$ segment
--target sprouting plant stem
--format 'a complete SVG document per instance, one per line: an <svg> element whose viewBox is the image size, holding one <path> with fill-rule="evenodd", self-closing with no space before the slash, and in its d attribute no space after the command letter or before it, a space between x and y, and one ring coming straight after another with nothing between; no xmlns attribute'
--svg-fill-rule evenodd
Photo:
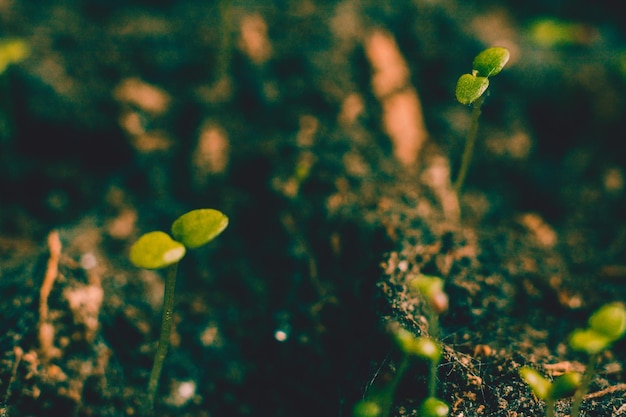
<svg viewBox="0 0 626 417"><path fill-rule="evenodd" d="M404 355L398 367L393 379L385 388L383 394L382 392L380 403L382 411L380 417L388 417L391 412L391 407L393 403L393 398L400 381L402 380L404 374L409 366L409 357L406 355Z"/></svg>
<svg viewBox="0 0 626 417"><path fill-rule="evenodd" d="M551 398L550 398L546 400L546 417L555 417L555 400Z"/></svg>
<svg viewBox="0 0 626 417"><path fill-rule="evenodd" d="M146 405L150 410L150 414L154 409L154 403L161 373L168 348L171 333L173 313L176 278L178 263L175 263L167 267L167 271L165 284L163 308L160 336L150 377L148 387L148 401Z"/></svg>
<svg viewBox="0 0 626 417"><path fill-rule="evenodd" d="M437 340L439 336L439 323L438 314L433 310L432 306L429 306L427 314L429 326L428 333L433 340Z"/></svg>
<svg viewBox="0 0 626 417"><path fill-rule="evenodd" d="M580 409L584 395L588 392L593 376L595 372L596 363L598 362L599 354L595 354L590 356L589 361L585 370L583 374L582 380L579 388L576 392L573 399L570 417L579 417L580 413Z"/></svg>
<svg viewBox="0 0 626 417"><path fill-rule="evenodd" d="M481 95L473 104L470 127L468 131L460 168L457 178L454 184L454 189L457 195L459 195L464 183L471 160L476 140L478 129L478 121L481 113L481 109L484 99Z"/></svg>
<svg viewBox="0 0 626 417"><path fill-rule="evenodd" d="M430 361L430 365L429 386L428 384L429 398L431 398L436 397L437 379L437 374L438 362L436 361Z"/></svg>
<svg viewBox="0 0 626 417"><path fill-rule="evenodd" d="M429 397L432 398L436 396L437 382L437 370L439 363L433 360L434 361L430 361L430 367L429 382L428 387ZM431 338L437 340L439 333L439 322L437 313L435 313L432 307L428 309L429 325L429 333Z"/></svg>

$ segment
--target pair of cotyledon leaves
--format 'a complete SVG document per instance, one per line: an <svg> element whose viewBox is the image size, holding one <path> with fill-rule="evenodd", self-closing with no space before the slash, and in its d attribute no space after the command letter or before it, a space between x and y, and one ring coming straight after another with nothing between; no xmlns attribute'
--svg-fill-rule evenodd
<svg viewBox="0 0 626 417"><path fill-rule="evenodd" d="M476 56L473 61L473 70L471 74L464 74L458 80L456 90L456 98L461 104L468 105L474 102L485 92L489 85L489 81L488 77L498 74L508 62L510 55L509 51L503 47L492 47L483 51Z"/></svg>
<svg viewBox="0 0 626 417"><path fill-rule="evenodd" d="M539 399L550 401L556 401L573 395L579 387L581 383L582 377L579 373L571 371L566 372L551 381L546 378L536 370L527 366L524 366L519 369L519 374L530 387Z"/></svg>
<svg viewBox="0 0 626 417"><path fill-rule="evenodd" d="M228 226L228 217L216 209L198 209L189 212L181 216L173 222L171 229L173 238L165 232L155 231L144 234L132 245L130 252L130 260L137 267L148 269L160 269L179 262L185 254L187 248L191 249L199 247L209 242L219 235Z"/></svg>
<svg viewBox="0 0 626 417"><path fill-rule="evenodd" d="M441 359L442 351L438 343L429 337L423 336L414 336L413 333L403 328L398 328L394 333L394 337L401 351L408 355L420 357L421 358L436 363Z"/></svg>
<svg viewBox="0 0 626 417"><path fill-rule="evenodd" d="M613 302L603 306L588 319L588 328L577 329L570 335L569 344L571 348L578 351L582 351L590 355L596 354L610 347L616 341L626 335L626 308L623 303L617 302Z"/></svg>

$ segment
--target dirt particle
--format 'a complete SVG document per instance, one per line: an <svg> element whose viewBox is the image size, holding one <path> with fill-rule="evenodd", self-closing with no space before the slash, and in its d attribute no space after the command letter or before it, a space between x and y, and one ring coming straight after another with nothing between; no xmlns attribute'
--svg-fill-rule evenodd
<svg viewBox="0 0 626 417"><path fill-rule="evenodd" d="M114 96L118 101L132 105L140 109L153 115L160 115L166 112L170 105L171 98L165 91L160 88L147 83L140 79L136 78L129 78L122 81L114 90Z"/></svg>

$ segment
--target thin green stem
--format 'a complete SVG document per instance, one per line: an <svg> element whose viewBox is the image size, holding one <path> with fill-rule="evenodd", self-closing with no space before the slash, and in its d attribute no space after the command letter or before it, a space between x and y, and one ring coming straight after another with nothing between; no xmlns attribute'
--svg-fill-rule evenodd
<svg viewBox="0 0 626 417"><path fill-rule="evenodd" d="M438 314L434 310L431 304L429 302L429 307L427 312L429 323L428 333L432 339L437 340L439 336L439 323Z"/></svg>
<svg viewBox="0 0 626 417"><path fill-rule="evenodd" d="M167 269L165 286L162 318L160 336L150 377L148 387L148 400L146 405L149 409L148 413L152 414L154 410L155 399L159 381L165 358L168 350L172 325L174 302L175 287L178 263L170 265Z"/></svg>
<svg viewBox="0 0 626 417"><path fill-rule="evenodd" d="M389 384L384 390L382 394L380 403L382 412L380 417L388 417L390 414L393 401L396 390L402 378L409 366L409 359L408 355L404 355L392 380Z"/></svg>
<svg viewBox="0 0 626 417"><path fill-rule="evenodd" d="M473 104L473 108L471 116L471 124L468 132L464 151L458 176L454 184L454 189L457 195L459 195L463 186L471 160L477 136L478 128L478 121L481 113L481 109L484 99L481 95Z"/></svg>
<svg viewBox="0 0 626 417"><path fill-rule="evenodd" d="M439 334L439 322L437 313L434 312L432 305L428 308L429 324L429 333L431 338L435 341L437 341ZM436 396L437 384L437 370L439 362L437 361L430 361L430 369L429 382L428 387L429 397L433 398Z"/></svg>
<svg viewBox="0 0 626 417"><path fill-rule="evenodd" d="M590 356L589 361L582 378L581 384L579 388L576 392L573 399L570 417L579 417L582 400L584 396L588 391L594 374L595 374L595 368L599 358L599 354L595 354Z"/></svg>
<svg viewBox="0 0 626 417"><path fill-rule="evenodd" d="M430 361L430 367L429 386L428 384L429 392L429 397L432 398L436 397L437 383L437 375L438 361Z"/></svg>
<svg viewBox="0 0 626 417"><path fill-rule="evenodd" d="M546 417L555 417L555 400L551 398L546 400Z"/></svg>

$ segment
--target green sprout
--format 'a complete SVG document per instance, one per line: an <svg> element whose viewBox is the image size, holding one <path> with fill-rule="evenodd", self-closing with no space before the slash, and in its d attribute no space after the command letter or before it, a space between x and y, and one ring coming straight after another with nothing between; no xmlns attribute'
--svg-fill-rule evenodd
<svg viewBox="0 0 626 417"><path fill-rule="evenodd" d="M428 388L428 397L420 406L419 415L427 417L446 417L449 412L449 406L443 401L436 398L437 382L437 368L442 356L442 348L440 343L436 341L438 333L438 316L446 311L448 307L448 296L443 290L443 280L437 276L421 275L411 282L410 286L421 293L426 304L429 320L429 336L416 336L411 332L399 326L392 326L393 337L400 351L404 354L399 364L393 379L383 388L370 394L367 398L357 403L353 410L353 417L389 417L394 396L398 385L409 366L412 358L418 358L426 361L430 364Z"/></svg>
<svg viewBox="0 0 626 417"><path fill-rule="evenodd" d="M354 408L353 413L353 417L378 417L382 415L383 411L379 403L375 401L369 400L364 400L357 403Z"/></svg>
<svg viewBox="0 0 626 417"><path fill-rule="evenodd" d="M148 385L148 399L146 404L147 412L151 413L154 408L154 402L163 365L167 353L172 325L175 287L178 263L184 257L187 248L193 249L207 244L224 231L228 224L228 218L218 210L210 209L198 209L189 212L179 217L172 225L171 229L174 239L164 232L160 231L149 232L141 236L132 246L130 252L130 260L135 266L146 269L160 269L167 268L160 336Z"/></svg>
<svg viewBox="0 0 626 417"><path fill-rule="evenodd" d="M424 417L444 417L448 416L449 412L449 407L446 403L439 399L433 397L429 397L421 404L418 411L418 415Z"/></svg>
<svg viewBox="0 0 626 417"><path fill-rule="evenodd" d="M589 318L588 323L589 327L582 329L577 329L569 336L569 346L574 350L586 353L589 357L588 364L583 375L581 385L574 397L571 413L571 417L579 417L583 396L587 393L595 372L597 363L601 353L610 348L615 342L623 337L626 333L626 307L621 302L614 302L605 305L600 308Z"/></svg>
<svg viewBox="0 0 626 417"><path fill-rule="evenodd" d="M489 77L496 75L501 71L509 60L510 54L506 48L502 47L493 47L485 50L478 54L474 59L472 65L474 70L469 74L464 74L458 79L456 89L456 98L462 105L473 105L470 128L468 132L458 176L455 182L454 188L458 196L463 186L471 160L478 130L478 121L484 99L484 94L489 85Z"/></svg>
<svg viewBox="0 0 626 417"><path fill-rule="evenodd" d="M420 356L430 361L430 369L428 390L429 396L420 407L420 415L431 417L444 417L448 415L449 407L441 400L435 397L437 388L437 370L442 354L440 345L436 340L439 336L439 316L448 310L449 302L448 296L445 292L443 279L437 276L421 274L410 282L409 286L419 292L422 296L426 304L426 312L428 317L429 329L429 337L422 337L418 338L420 350L422 352Z"/></svg>
<svg viewBox="0 0 626 417"><path fill-rule="evenodd" d="M529 367L525 366L519 369L519 373L522 378L530 387L535 395L540 399L546 401L546 417L555 417L555 407L556 401L573 395L580 387L582 378L580 374L575 372L567 372L557 377L554 381L550 381L544 377L536 370Z"/></svg>
<svg viewBox="0 0 626 417"><path fill-rule="evenodd" d="M357 403L353 410L353 417L386 417L390 415L395 393L399 384L410 365L412 358L418 358L428 361L431 365L431 369L429 381L429 396L420 406L420 416L437 417L444 417L448 415L448 406L441 400L435 397L436 391L436 370L442 355L442 349L438 342L427 336L416 336L411 332L399 326L392 326L392 333L399 350L404 354L396 370L394 377L387 385L372 393L365 399ZM444 406L445 413L441 414Z"/></svg>
<svg viewBox="0 0 626 417"><path fill-rule="evenodd" d="M569 336L569 345L572 349L586 353L589 357L589 362L582 376L575 372L567 372L551 382L544 377L537 371L529 367L522 367L519 371L520 375L538 398L546 401L546 417L555 417L555 401L574 395L570 416L579 417L582 399L587 392L594 375L597 363L601 353L610 348L612 344L621 338L626 334L626 308L622 303L614 302L603 306L594 313L588 320L589 327L582 329L577 329Z"/></svg>
<svg viewBox="0 0 626 417"><path fill-rule="evenodd" d="M419 415L429 417L444 417L448 415L449 407L446 403L436 397L437 379L437 368L442 356L442 349L439 343L429 336L423 336L417 337L408 331L400 328L395 337L402 351L409 357L417 357L426 360L430 365L428 389L428 396L419 407Z"/></svg>

